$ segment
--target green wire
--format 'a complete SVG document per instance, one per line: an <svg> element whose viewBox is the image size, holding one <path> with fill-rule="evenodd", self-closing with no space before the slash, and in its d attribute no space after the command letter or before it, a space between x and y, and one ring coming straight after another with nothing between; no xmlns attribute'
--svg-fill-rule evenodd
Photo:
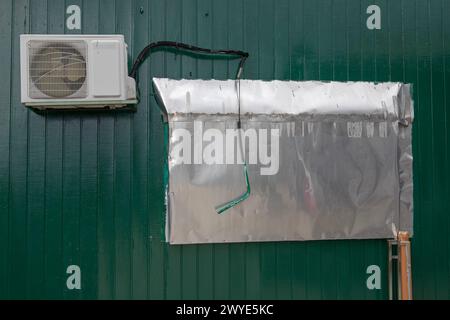
<svg viewBox="0 0 450 320"><path fill-rule="evenodd" d="M244 164L244 173L246 185L246 192L237 198L234 199L224 204L215 207L217 214L221 214L227 210L235 206L246 199L250 196L251 190L248 177L247 166L245 162Z"/></svg>
<svg viewBox="0 0 450 320"><path fill-rule="evenodd" d="M216 213L221 214L227 210L237 205L246 199L250 196L251 190L248 176L247 165L245 158L244 151L242 146L241 127L240 92L240 79L243 69L243 64L245 61L245 57L241 61L238 72L235 84L236 91L237 95L238 105L238 118L237 127L239 131L239 143L241 154L243 158L244 162L243 171L244 169L244 174L246 185L246 192L240 196L234 199L229 201L226 203L215 207Z"/></svg>

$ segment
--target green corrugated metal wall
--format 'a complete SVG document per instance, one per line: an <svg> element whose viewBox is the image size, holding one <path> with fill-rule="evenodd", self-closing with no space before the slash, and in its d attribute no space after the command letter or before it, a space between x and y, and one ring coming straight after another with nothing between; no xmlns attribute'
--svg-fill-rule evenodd
<svg viewBox="0 0 450 320"><path fill-rule="evenodd" d="M155 53L141 68L140 77L141 100L137 112L73 113L39 115L20 104L19 33L75 33L65 28L66 6L78 4L82 11L82 33L124 33L132 58L149 42L159 40L177 40L206 47L242 49L250 52L244 77L256 79L405 81L414 84L416 119L414 126L415 236L413 242L413 281L415 298L450 298L449 219L449 139L450 107L447 94L450 90L450 0L246 0L143 0L126 1L100 0L0 0L0 237L0 298L55 298L74 299L107 298L129 299L262 298L328 298L387 299L387 250L385 241L339 241L169 246L161 241L164 204L163 188L164 144L163 125L150 88L151 77L224 79L234 77L236 62L214 61L160 52ZM80 265L82 274L82 290L68 290L66 286L66 267L72 264ZM366 268L373 264L380 265L382 273L382 290L368 290ZM381 6L382 30L368 30L366 8L372 4Z"/></svg>

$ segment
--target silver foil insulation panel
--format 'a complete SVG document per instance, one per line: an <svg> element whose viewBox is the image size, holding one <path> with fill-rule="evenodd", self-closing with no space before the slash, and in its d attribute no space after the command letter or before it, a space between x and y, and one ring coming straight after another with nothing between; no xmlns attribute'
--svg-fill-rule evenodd
<svg viewBox="0 0 450 320"><path fill-rule="evenodd" d="M255 81L240 80L241 132L236 128L238 116L237 83L233 80L175 80L154 78L153 82L160 106L169 124L168 163L169 176L167 188L166 239L172 244L260 241L290 241L305 240L393 238L399 230L413 232L411 125L414 113L409 85L400 83L332 82ZM215 207L237 197L246 190L243 163L247 164L251 193L247 199L221 214L216 213Z"/></svg>

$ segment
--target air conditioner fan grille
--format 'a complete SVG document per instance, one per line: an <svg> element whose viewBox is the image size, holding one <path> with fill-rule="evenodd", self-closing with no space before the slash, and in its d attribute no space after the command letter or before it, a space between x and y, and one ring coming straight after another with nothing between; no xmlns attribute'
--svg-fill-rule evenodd
<svg viewBox="0 0 450 320"><path fill-rule="evenodd" d="M84 41L68 41L54 42L33 40L28 43L29 51L29 93L31 98L79 98L86 97L87 93L86 78L87 74L86 69L86 45Z"/></svg>

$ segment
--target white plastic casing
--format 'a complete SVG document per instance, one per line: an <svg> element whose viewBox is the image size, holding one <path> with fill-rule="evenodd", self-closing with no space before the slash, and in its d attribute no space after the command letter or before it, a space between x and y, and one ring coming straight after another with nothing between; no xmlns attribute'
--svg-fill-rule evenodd
<svg viewBox="0 0 450 320"><path fill-rule="evenodd" d="M134 79L128 76L127 59L127 46L122 35L37 35L25 34L20 36L21 86L21 102L26 105L42 108L62 108L91 107L108 106L112 108L137 103L135 83ZM30 97L29 65L30 41L37 41L43 41L56 42L60 43L66 41L70 42L77 41L83 41L86 45L86 84L87 88L85 97L74 97L57 98L45 96L34 98Z"/></svg>

